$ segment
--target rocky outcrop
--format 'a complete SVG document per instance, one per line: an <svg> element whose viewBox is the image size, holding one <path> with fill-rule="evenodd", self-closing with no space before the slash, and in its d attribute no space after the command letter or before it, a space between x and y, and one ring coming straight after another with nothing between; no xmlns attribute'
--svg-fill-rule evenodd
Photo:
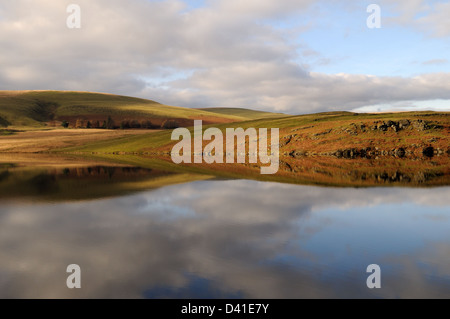
<svg viewBox="0 0 450 319"><path fill-rule="evenodd" d="M443 127L441 126L432 124L431 122L422 120L421 119L415 120L401 119L403 120L395 121L390 120L386 121L375 121L371 127L371 131L381 131L385 132L389 130L396 132L406 129L410 127L418 131L423 131L435 128L435 129L439 129Z"/></svg>
<svg viewBox="0 0 450 319"><path fill-rule="evenodd" d="M427 122L426 122L422 120L418 120L413 122L412 123L413 128L417 130L418 131L424 131L430 128Z"/></svg>

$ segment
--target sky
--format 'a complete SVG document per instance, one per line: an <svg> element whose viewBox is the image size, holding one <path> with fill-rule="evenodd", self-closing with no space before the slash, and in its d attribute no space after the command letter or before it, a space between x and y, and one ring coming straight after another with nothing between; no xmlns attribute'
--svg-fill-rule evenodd
<svg viewBox="0 0 450 319"><path fill-rule="evenodd" d="M102 92L148 98L165 104L188 107L239 107L297 114L343 110L363 112L418 110L450 110L450 2L417 0L347 0L343 1L281 0L171 0L161 1L139 0L0 0L0 90L68 90ZM80 28L68 28L67 20L72 15L66 9L71 3L80 6ZM380 7L380 28L368 28L367 21L373 12L366 12L372 2Z"/></svg>

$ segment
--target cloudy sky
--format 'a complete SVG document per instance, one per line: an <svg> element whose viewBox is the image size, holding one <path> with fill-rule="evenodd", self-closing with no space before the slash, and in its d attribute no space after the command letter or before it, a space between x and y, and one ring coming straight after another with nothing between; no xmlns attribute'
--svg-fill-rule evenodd
<svg viewBox="0 0 450 319"><path fill-rule="evenodd" d="M142 97L173 105L189 107L243 107L295 114L337 110L373 111L434 109L450 111L450 2L417 0L348 0L344 1L280 0L172 0L162 1L133 0L0 0L0 90L46 89L96 91ZM81 7L81 29L67 28L67 6L73 3ZM381 28L367 28L367 5L377 3L381 9Z"/></svg>

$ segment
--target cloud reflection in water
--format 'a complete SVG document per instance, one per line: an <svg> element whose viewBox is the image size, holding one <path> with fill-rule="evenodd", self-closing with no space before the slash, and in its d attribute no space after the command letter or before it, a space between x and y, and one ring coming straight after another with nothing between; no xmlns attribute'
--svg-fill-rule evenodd
<svg viewBox="0 0 450 319"><path fill-rule="evenodd" d="M325 188L239 180L235 181L207 181L171 186L135 195L103 200L58 204L39 204L7 203L0 206L0 297L60 298L177 297L311 298L322 297L450 297L450 226L449 187L426 189L392 188L375 188L359 189ZM369 290L365 284L365 266L377 262L382 268L382 290ZM68 290L65 284L67 264L78 263L82 269L82 290Z"/></svg>

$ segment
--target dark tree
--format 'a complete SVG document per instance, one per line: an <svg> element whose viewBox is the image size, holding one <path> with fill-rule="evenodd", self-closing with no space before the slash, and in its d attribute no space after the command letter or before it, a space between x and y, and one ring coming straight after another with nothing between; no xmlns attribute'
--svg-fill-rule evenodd
<svg viewBox="0 0 450 319"><path fill-rule="evenodd" d="M141 128L141 124L136 120L132 120L130 124L130 127L133 128Z"/></svg>
<svg viewBox="0 0 450 319"><path fill-rule="evenodd" d="M179 127L179 125L177 121L173 120L167 120L162 123L161 128L166 129L174 129Z"/></svg>
<svg viewBox="0 0 450 319"><path fill-rule="evenodd" d="M106 129L114 129L114 125L115 125L113 120L112 120L111 116L108 116L108 118L106 122Z"/></svg>
<svg viewBox="0 0 450 319"><path fill-rule="evenodd" d="M150 121L149 120L145 120L141 122L141 127L147 129L153 128L152 127L152 125Z"/></svg>
<svg viewBox="0 0 450 319"><path fill-rule="evenodd" d="M127 129L130 128L130 124L128 120L123 120L121 123L120 127L123 129Z"/></svg>

